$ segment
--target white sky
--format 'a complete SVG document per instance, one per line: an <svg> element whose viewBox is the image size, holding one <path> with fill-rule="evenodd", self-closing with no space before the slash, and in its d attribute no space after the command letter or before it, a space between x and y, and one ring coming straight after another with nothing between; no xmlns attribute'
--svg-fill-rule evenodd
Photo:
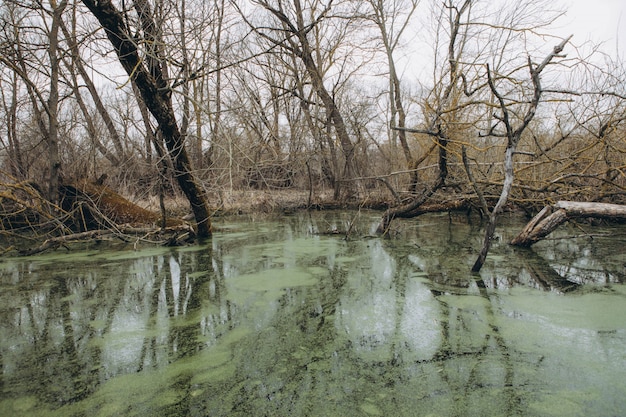
<svg viewBox="0 0 626 417"><path fill-rule="evenodd" d="M626 1L622 0L564 0L564 4L569 6L565 15L557 23L559 33L563 31L562 36L574 34L572 42L576 45L580 45L587 41L598 43L603 42L603 51L615 57L619 53L620 58L626 59Z"/></svg>
<svg viewBox="0 0 626 417"><path fill-rule="evenodd" d="M603 57L598 54L592 57L588 55L595 45L600 45L600 51L609 55L614 59L618 56L622 61L626 61L626 0L554 0L553 4L554 10L564 10L565 14L550 25L546 32L559 38L565 38L570 35L574 35L571 44L577 48L577 53L572 52L568 46L564 54L573 57L577 55L586 59L603 61ZM409 84L422 81L428 84L432 76L431 69L428 65L415 65L422 62L418 57L425 53L430 56L430 51L428 36L422 38L419 34L407 44L410 46L406 55L397 57L400 70L402 75ZM428 5L432 2L422 0L421 5ZM543 48L548 50L552 41L548 41L548 45ZM425 62L430 63L432 58L427 58ZM493 0L505 2L516 0ZM420 31L422 26L416 26ZM426 16L426 10L422 12Z"/></svg>

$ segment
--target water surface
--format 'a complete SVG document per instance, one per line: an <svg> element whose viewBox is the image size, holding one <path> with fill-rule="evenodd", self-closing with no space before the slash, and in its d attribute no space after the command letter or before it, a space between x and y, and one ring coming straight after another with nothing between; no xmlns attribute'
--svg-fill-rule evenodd
<svg viewBox="0 0 626 417"><path fill-rule="evenodd" d="M0 416L45 416L471 416L508 415L541 416L617 416L626 413L626 227L563 226L551 240L540 242L531 249L515 249L506 244L523 225L523 219L510 218L500 225L498 238L480 275L469 274L484 233L479 220L459 215L430 215L394 223L392 236L384 240L371 235L380 213L328 212L296 215L274 220L243 219L223 221L213 240L203 246L115 250L96 244L84 251L50 253L35 257L3 259L0 266Z"/></svg>

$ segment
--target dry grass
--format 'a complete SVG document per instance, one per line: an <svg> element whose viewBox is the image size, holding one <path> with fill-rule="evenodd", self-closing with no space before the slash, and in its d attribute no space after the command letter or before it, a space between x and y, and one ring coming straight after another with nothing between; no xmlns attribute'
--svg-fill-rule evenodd
<svg viewBox="0 0 626 417"><path fill-rule="evenodd" d="M309 203L309 191L297 189L275 189L273 190L232 190L209 193L209 204L214 216L249 214L262 214L285 213L310 207L317 208L349 208L364 207L385 208L391 200L390 195L384 190L373 190L358 200L343 204L339 204L333 200L333 190L322 190L314 192ZM165 202L166 209L171 216L181 217L190 214L189 205L184 196L178 195L173 197L166 197ZM159 201L158 196L151 196L147 198L133 199L137 204L149 210L159 212Z"/></svg>

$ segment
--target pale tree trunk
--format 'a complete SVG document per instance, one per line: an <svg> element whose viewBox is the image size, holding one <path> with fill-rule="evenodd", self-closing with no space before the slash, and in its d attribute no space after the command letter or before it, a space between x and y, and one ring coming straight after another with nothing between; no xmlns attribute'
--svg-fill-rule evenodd
<svg viewBox="0 0 626 417"><path fill-rule="evenodd" d="M498 119L504 124L505 132L504 136L507 140L504 163L505 171L505 178L500 196L495 206L489 215L482 247L471 271L475 273L479 272L485 261L491 246L496 227L497 217L502 210L506 203L514 181L514 156L523 133L535 115L542 93L540 74L551 61L560 54L571 36L559 43L553 50L539 65L535 66L529 58L528 62L533 88L533 97L519 125L514 128L511 119L512 113L505 99L497 89L488 65L487 74L489 87L498 101L501 113Z"/></svg>
<svg viewBox="0 0 626 417"><path fill-rule="evenodd" d="M144 60L140 57L136 42L128 31L122 15L110 1L83 0L83 2L98 20L103 28L117 55L120 62L131 79L135 82L144 102L158 123L174 167L174 175L179 185L189 202L196 220L198 237L203 238L211 235L210 213L203 188L198 184L193 174L191 163L184 145L182 136L175 117L171 99L171 91L163 75L166 70L166 60L155 54L159 51L150 51L149 68L144 64ZM145 36L156 46L155 27L147 3L143 0L135 4L141 19Z"/></svg>
<svg viewBox="0 0 626 417"><path fill-rule="evenodd" d="M622 220L626 219L626 206L622 205L592 202L578 202L560 201L555 204L550 206L545 206L524 228L511 242L512 245L525 247L529 247L547 236L559 226L570 219L575 218L598 218L616 220Z"/></svg>

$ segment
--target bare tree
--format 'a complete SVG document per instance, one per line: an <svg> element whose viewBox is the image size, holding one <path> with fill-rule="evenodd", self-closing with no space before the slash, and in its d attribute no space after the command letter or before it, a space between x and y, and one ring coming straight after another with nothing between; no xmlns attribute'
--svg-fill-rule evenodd
<svg viewBox="0 0 626 417"><path fill-rule="evenodd" d="M0 76L0 94L2 98L2 106L6 119L6 143L1 138L2 145L7 151L9 171L14 177L20 180L26 179L28 167L26 165L21 148L20 140L18 136L18 101L19 79L16 72L12 72L7 80Z"/></svg>
<svg viewBox="0 0 626 417"><path fill-rule="evenodd" d="M57 202L59 197L59 172L61 167L61 163L59 157L59 139L58 135L59 127L58 113L59 99L59 77L60 63L58 55L59 43L59 32L62 16L67 4L67 0L63 0L59 3L55 0L50 0L52 22L50 27L48 52L50 64L50 90L47 104L48 124L48 133L47 137L48 145L49 166L48 189L48 197L50 201Z"/></svg>
<svg viewBox="0 0 626 417"><path fill-rule="evenodd" d="M417 172L414 165L414 158L407 140L406 121L406 112L403 97L403 93L394 55L403 34L408 26L420 0L410 0L407 5L405 1L384 2L380 0L368 0L372 10L372 19L379 30L388 65L390 121L392 147L395 147L396 138L399 140L408 169L412 170L411 191L415 191L417 184Z"/></svg>
<svg viewBox="0 0 626 417"><path fill-rule="evenodd" d="M489 88L498 101L500 113L496 117L500 123L494 125L489 133L491 136L504 137L507 142L504 161L505 177L501 193L495 206L489 214L482 248L477 259L472 268L472 272L479 272L483 265L490 248L495 231L497 218L506 203L514 181L514 156L523 133L535 116L543 91L541 84L541 73L555 58L559 57L565 46L572 36L570 36L554 47L553 51L538 65L533 63L529 56L528 61L528 68L533 89L532 95L526 109L522 114L518 111L513 112L512 103L518 102L516 98L507 97L497 89L495 76L487 65L487 73ZM507 81L512 81L509 77L500 76L500 80L508 77ZM497 133L501 125L503 130ZM516 113L519 119L516 124Z"/></svg>
<svg viewBox="0 0 626 417"><path fill-rule="evenodd" d="M72 9L71 28L68 28L62 18L60 21L60 28L69 47L69 62L67 67L75 99L77 100L87 124L91 138L98 149L114 166L118 166L126 158L122 139L115 124L104 103L89 73L85 63L80 54L79 45L76 28L76 4L72 4ZM76 74L77 72L89 93L94 105L106 128L113 146L115 153L111 152L104 144L99 141L94 122L80 92L78 78Z"/></svg>
<svg viewBox="0 0 626 417"><path fill-rule="evenodd" d="M174 174L181 189L189 201L197 223L199 238L211 236L210 215L204 191L194 177L192 168L173 109L169 81L166 76L167 64L165 57L159 55L159 45L157 41L157 28L149 6L144 0L137 0L134 4L138 13L146 43L151 50L146 51L146 64L140 55L137 42L126 23L123 16L110 1L103 2L91 0L83 0L83 2L98 20L103 28L121 63L128 75L137 86L146 105L159 124L159 128L162 133L175 169Z"/></svg>
<svg viewBox="0 0 626 417"><path fill-rule="evenodd" d="M266 29L261 27L254 27L257 33L273 45L282 49L300 60L304 66L309 80L318 98L326 110L328 121L333 127L342 151L345 163L340 171L336 173L337 177L335 183L335 198L340 198L341 189L346 191L346 196L351 196L354 191L354 185L352 181L356 174L355 159L355 149L342 114L335 99L325 84L324 74L316 57L319 52L319 44L317 48L310 41L309 36L325 19L329 18L333 5L332 0L325 5L316 1L304 8L300 0L293 0L293 8L281 0L275 2L259 1L254 2L270 13L278 22L280 27Z"/></svg>
<svg viewBox="0 0 626 417"><path fill-rule="evenodd" d="M416 170L419 163L425 160L429 153L436 148L438 152L438 159L437 163L438 171L437 178L421 195L415 196L407 203L388 209L383 215L377 229L378 233L386 233L392 220L396 217L412 217L418 208L428 200L434 193L445 185L448 174L448 148L451 127L459 121L458 116L459 109L463 107L460 103L461 96L472 96L477 91L467 91L467 79L459 64L465 52L465 44L470 26L466 23L470 18L472 0L464 0L459 7L451 0L443 4L440 17L441 27L448 35L445 53L446 59L446 65L440 78L436 80L429 98L425 102L423 111L426 122L426 127L422 129L410 129L402 128L401 130L425 135L435 142L433 147L421 158L412 164L411 169Z"/></svg>
<svg viewBox="0 0 626 417"><path fill-rule="evenodd" d="M56 203L58 199L58 189L61 164L59 152L59 108L60 104L59 87L60 70L59 47L60 43L59 30L63 12L67 5L67 0L60 1L50 0L47 4L49 8L44 6L31 9L39 15L31 17L42 24L41 29L32 29L39 34L33 36L47 43L46 55L48 61L44 63L42 54L38 54L42 48L36 44L30 44L31 50L25 51L26 46L21 38L19 22L11 22L13 29L12 33L6 33L13 38L11 43L3 44L3 52L0 56L0 61L12 70L24 82L32 108L32 112L46 147L45 193L50 201ZM43 74L48 86L47 97L41 81L37 80L35 72L31 70L31 65L37 67L48 68L49 72L44 70L39 72ZM10 6L13 12L23 6L11 1ZM32 60L26 59L29 52Z"/></svg>

